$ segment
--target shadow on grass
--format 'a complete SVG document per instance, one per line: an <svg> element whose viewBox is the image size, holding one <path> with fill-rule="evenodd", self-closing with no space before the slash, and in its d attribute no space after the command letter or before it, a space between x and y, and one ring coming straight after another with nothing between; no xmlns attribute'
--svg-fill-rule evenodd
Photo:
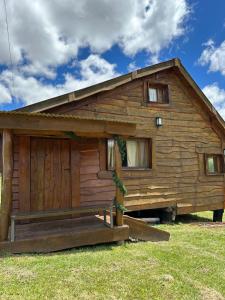
<svg viewBox="0 0 225 300"><path fill-rule="evenodd" d="M31 256L40 257L45 257L58 256L62 256L67 255L65 256L72 255L78 253L90 253L99 252L110 251L119 246L117 244L116 242L114 243L102 244L90 246L82 246L80 247L67 249L55 251L56 252L42 253L27 253L17 254L13 254L9 252L0 251L0 261L2 258L17 257L33 257Z"/></svg>
<svg viewBox="0 0 225 300"><path fill-rule="evenodd" d="M176 217L175 225L176 224L184 223L185 224L189 223L208 222L212 222L212 219L211 219L207 217L201 216L194 214L189 214L185 215L180 215Z"/></svg>

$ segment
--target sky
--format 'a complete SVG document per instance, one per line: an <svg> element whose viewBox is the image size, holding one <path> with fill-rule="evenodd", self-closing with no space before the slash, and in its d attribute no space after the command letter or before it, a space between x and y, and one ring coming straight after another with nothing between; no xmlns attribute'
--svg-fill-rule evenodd
<svg viewBox="0 0 225 300"><path fill-rule="evenodd" d="M79 89L129 72L150 65L176 57L180 58L183 64L196 82L225 120L225 0L103 0L50 0L5 0L7 6L4 6L4 0L0 0L0 110L10 110Z"/></svg>

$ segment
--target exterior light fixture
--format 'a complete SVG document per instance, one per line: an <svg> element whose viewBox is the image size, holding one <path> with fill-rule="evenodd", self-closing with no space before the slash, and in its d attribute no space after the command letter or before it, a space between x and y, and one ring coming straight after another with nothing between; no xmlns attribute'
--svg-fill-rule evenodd
<svg viewBox="0 0 225 300"><path fill-rule="evenodd" d="M163 124L162 119L161 117L156 117L155 121L156 119L156 126L158 127L162 127Z"/></svg>

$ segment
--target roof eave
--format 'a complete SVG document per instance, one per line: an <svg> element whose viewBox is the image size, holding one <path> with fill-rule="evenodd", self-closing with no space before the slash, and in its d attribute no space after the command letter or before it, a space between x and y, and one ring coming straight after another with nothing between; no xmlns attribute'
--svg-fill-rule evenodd
<svg viewBox="0 0 225 300"><path fill-rule="evenodd" d="M52 98L33 104L18 109L15 111L34 112L42 112L49 109L74 101L82 100L84 98L89 97L98 93L111 90L117 87L132 81L132 80L144 77L169 68L176 66L177 59L173 59L168 61L160 63L155 65L140 69L130 73L108 80L83 89L72 92L56 97Z"/></svg>
<svg viewBox="0 0 225 300"><path fill-rule="evenodd" d="M202 99L202 101L207 108L210 116L216 120L221 128L225 131L225 123L223 119L196 83L189 74L178 58L175 58L170 60L144 68L135 71L115 78L86 88L69 93L56 97L33 104L16 110L22 112L43 112L50 109L70 102L77 101L84 99L84 98L92 96L98 93L106 91L111 90L119 86L132 81L132 80L140 78L174 67L178 68L180 72L192 87L200 98Z"/></svg>

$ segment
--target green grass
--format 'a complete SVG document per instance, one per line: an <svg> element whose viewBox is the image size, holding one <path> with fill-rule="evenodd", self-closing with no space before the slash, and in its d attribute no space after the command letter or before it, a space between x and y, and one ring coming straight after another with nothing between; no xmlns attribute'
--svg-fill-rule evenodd
<svg viewBox="0 0 225 300"><path fill-rule="evenodd" d="M23 255L5 256L0 259L0 299L84 299L196 299L224 299L225 295L225 227L204 227L190 224L190 220L195 221L203 221L212 217L212 213L202 213L188 218L182 217L175 225L161 225L157 227L167 230L171 233L171 240L167 242L155 243L148 242L126 243L122 246L106 245L95 247L90 247L44 255Z"/></svg>

